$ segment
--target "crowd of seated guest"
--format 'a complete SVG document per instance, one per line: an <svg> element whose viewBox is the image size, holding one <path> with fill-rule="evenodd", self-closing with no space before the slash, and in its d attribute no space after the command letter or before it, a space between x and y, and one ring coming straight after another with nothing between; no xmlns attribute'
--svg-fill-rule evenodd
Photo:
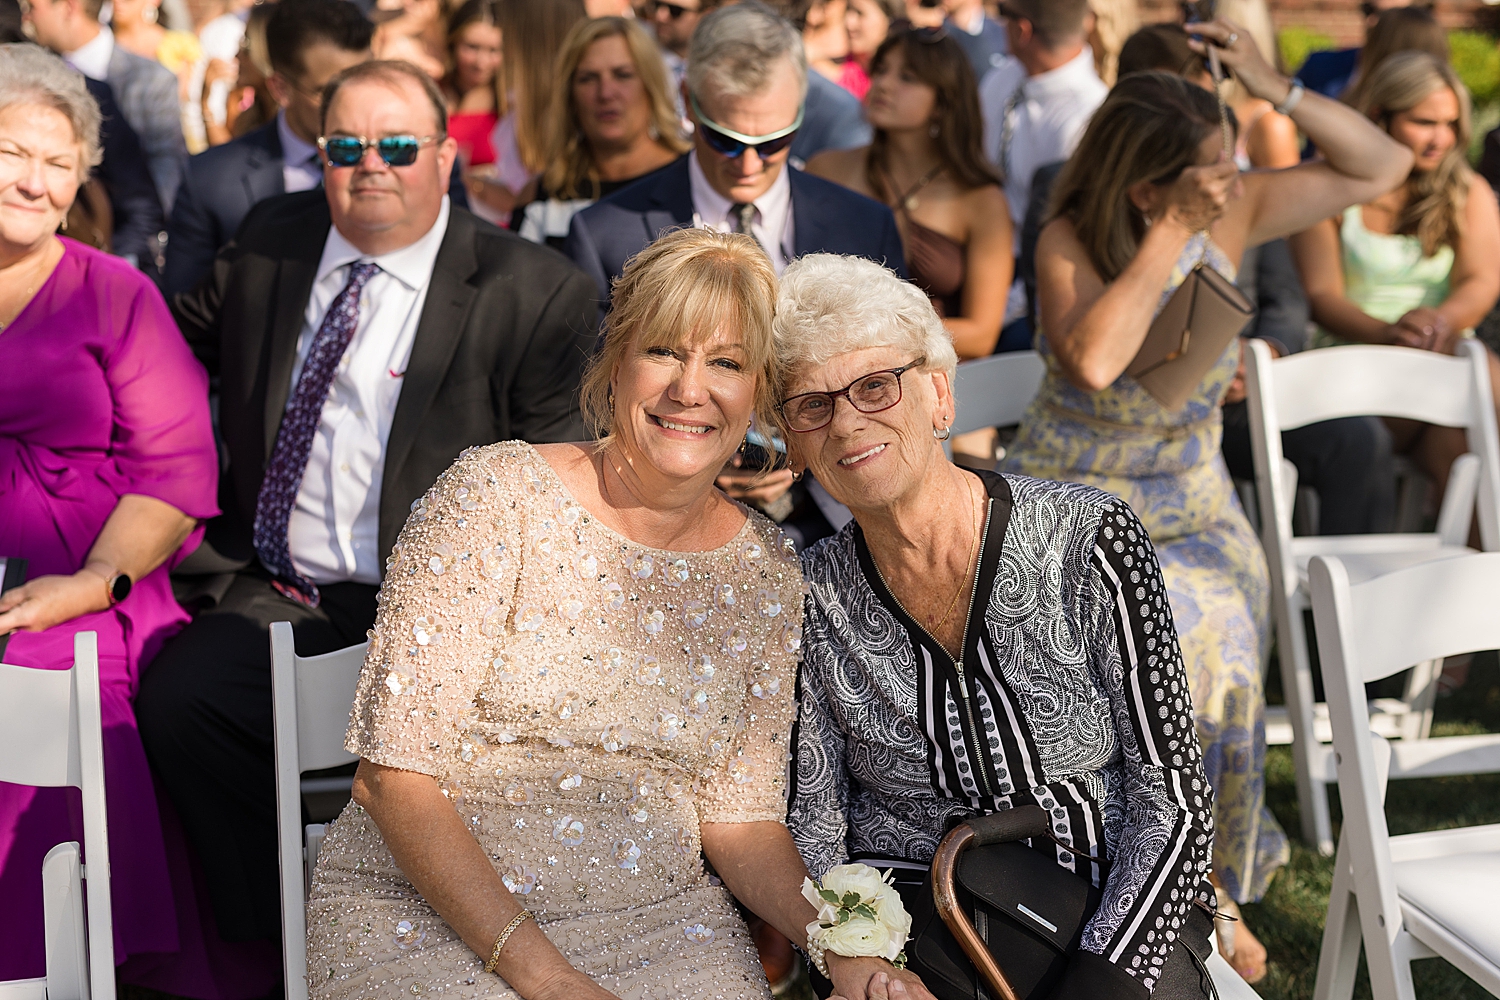
<svg viewBox="0 0 1500 1000"><path fill-rule="evenodd" d="M1066 804L1104 853L1151 852L1109 818L1138 809L1202 833L1183 879L1207 878L1220 911L1261 899L1288 846L1266 806L1260 660L1268 641L1267 565L1230 479L1252 479L1242 344L1234 344L1173 409L1125 372L1167 298L1198 265L1236 281L1259 309L1245 335L1270 342L1276 355L1356 342L1451 354L1500 300L1500 206L1470 165L1470 96L1449 63L1446 35L1427 9L1376 2L1362 49L1313 57L1294 86L1279 63L1266 0L1224 0L1216 23L1140 25L1136 5L1102 0L0 0L0 558L27 560L25 584L0 595L0 652L7 664L65 670L74 635L99 634L116 929L121 981L201 1000L259 1000L281 982L269 625L288 621L302 656L373 640L349 745L362 756L355 801L333 827L312 903L318 996L408 995L491 968L528 1000L742 976L749 941L774 981L806 940L800 877L873 852L886 824L901 832L897 857L921 870L944 824L932 819L1015 805L1013 789L956 796L928 748L993 746L992 773L1036 742L1032 703L974 733L920 726L894 697L888 717L855 718L865 691L904 684L913 664L963 661L969 629L1035 627L1006 615L1059 580L1034 578L1034 566L1085 552L1102 531L1131 533L1163 594L1156 617L1172 630L1178 688L1169 725L1198 737L1176 767L1199 797L1169 803L1131 783L1159 781L1116 711L1108 760L1090 780L1131 788ZM1283 434L1283 450L1321 499L1319 531L1344 534L1391 528L1395 454L1410 454L1441 495L1454 459L1469 447L1461 431L1355 416ZM40 975L40 859L55 841L78 838L63 794L0 786L0 980ZM1035 349L1048 370L997 466L996 434L948 442L979 474L953 470L943 453L953 423L955 363ZM651 590L676 565L724 564L733 594L704 589L703 615L751 615L741 574L770 579L740 636L668 648L656 637L689 612ZM640 837L585 848L636 871L661 853L665 881L616 885L580 863L574 848L603 836L619 805L583 808L554 830L555 774L602 782L598 802L652 798ZM680 929L654 967L593 946L602 900L633 914L643 935L684 906L715 915L714 965L685 950ZM1094 662L1027 647L1042 689L1078 699L1079 712L1130 709L1110 685L1118 635L1094 651ZM925 998L918 973L832 955L819 986ZM431 923L437 966L349 925L355 913ZM1218 927L1220 950L1247 980L1265 975L1269 955L1244 921ZM1090 613L1065 595L1125 572L1108 557L1068 567L1055 610L1059 629ZM681 796L663 796L655 773L606 771L609 753L696 770ZM919 731L910 773L868 766L875 745ZM1029 756L1037 803L1073 779L1050 750ZM1140 972L1084 960L1058 996ZM1120 921L1095 922L1085 952L1135 941ZM893 797L932 798L928 820L910 827L887 807ZM629 649L589 646L587 608ZM1128 876L1096 873L1099 891L1133 899ZM551 641L552 662L521 677L512 668ZM705 704L748 722L716 737ZM698 862L701 853L743 905L738 913ZM804 617L807 701L794 700ZM991 701L1011 696L998 676L976 682ZM738 642L759 643L753 665L732 660ZM465 801L468 824L434 806Z"/></svg>

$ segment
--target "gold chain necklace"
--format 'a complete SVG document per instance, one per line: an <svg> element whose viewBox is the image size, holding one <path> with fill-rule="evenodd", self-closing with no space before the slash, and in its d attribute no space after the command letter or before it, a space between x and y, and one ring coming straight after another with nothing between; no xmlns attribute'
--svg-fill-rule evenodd
<svg viewBox="0 0 1500 1000"><path fill-rule="evenodd" d="M972 484L968 475L960 472L964 479L968 492L971 514L971 537L968 555L966 559L965 570L959 581L957 589L941 619L934 625L932 631L935 635L946 623L956 606L964 588L967 583L978 533Z"/></svg>

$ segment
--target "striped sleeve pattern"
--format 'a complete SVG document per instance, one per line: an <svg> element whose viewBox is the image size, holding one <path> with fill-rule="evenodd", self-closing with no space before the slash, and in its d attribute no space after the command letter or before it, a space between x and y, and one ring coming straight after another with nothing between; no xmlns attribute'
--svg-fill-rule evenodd
<svg viewBox="0 0 1500 1000"><path fill-rule="evenodd" d="M1149 991L1154 987L1209 869L1213 831L1212 794L1203 771L1188 682L1162 576L1145 529L1125 503L1117 501L1104 510L1091 561L1094 591L1091 668L1109 699L1125 763L1124 818L1103 900L1082 937L1083 950L1094 953Z"/></svg>

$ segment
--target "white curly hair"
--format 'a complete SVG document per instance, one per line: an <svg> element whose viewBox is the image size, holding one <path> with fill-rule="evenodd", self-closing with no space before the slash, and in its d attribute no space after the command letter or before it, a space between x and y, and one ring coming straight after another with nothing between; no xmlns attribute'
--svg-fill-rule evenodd
<svg viewBox="0 0 1500 1000"><path fill-rule="evenodd" d="M864 258L822 253L800 257L787 267L781 279L773 328L780 364L788 377L806 366L819 366L844 353L876 347L902 348L926 358L925 369L945 372L952 381L958 360L951 337L924 293L889 269Z"/></svg>

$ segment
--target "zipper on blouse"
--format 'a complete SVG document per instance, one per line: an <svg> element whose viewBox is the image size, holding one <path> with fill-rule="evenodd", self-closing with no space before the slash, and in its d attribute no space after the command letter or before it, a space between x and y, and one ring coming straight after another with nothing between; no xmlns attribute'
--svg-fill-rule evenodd
<svg viewBox="0 0 1500 1000"><path fill-rule="evenodd" d="M995 794L992 782L985 764L985 758L980 749L981 732L976 723L972 707L964 664L964 659L968 649L969 630L977 597L979 577L979 569L976 563L974 585L972 589L964 625L959 657L954 661L973 745L972 749L976 770L989 797L993 798ZM990 501L986 502L984 526L981 536L979 562L982 563L990 524Z"/></svg>
<svg viewBox="0 0 1500 1000"><path fill-rule="evenodd" d="M965 617L959 657L955 659L946 649L901 603L886 580L878 564L871 557L871 563L886 590L917 627L943 655L948 656L956 671L964 712L962 722L967 721L967 728L963 734L985 794L991 798L995 797L994 787L980 748L980 731L973 712L967 677L964 665L964 654L967 650L969 631L977 598L979 575L978 563L975 568L975 579ZM982 563L990 526L991 499L987 498L979 551L979 563Z"/></svg>

